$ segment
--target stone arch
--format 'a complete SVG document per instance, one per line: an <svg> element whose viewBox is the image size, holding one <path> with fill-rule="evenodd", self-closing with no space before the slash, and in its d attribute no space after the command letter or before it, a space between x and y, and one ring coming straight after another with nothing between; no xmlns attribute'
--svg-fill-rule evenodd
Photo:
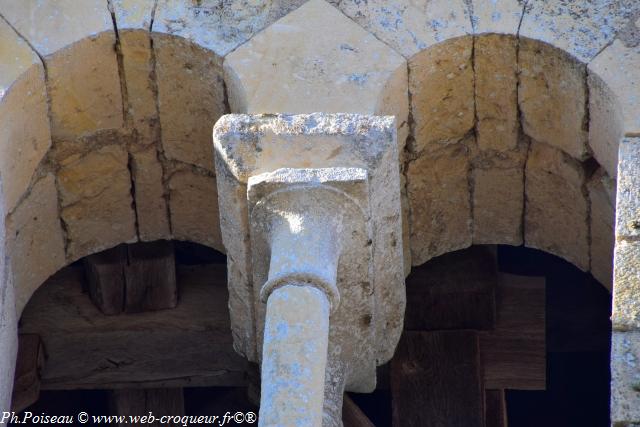
<svg viewBox="0 0 640 427"><path fill-rule="evenodd" d="M510 35L488 33L474 36L461 36L438 43L409 57L409 86L413 123L408 148L406 171L412 264L419 265L435 256L475 244L523 244L561 256L586 271L592 271L598 280L611 290L614 237L615 169L610 166L612 158L617 166L617 146L622 133L620 112L608 87L598 77L587 72L587 66L569 54L544 42ZM599 127L590 121L595 120L607 122L605 137ZM604 107L600 97L603 93L609 103Z"/></svg>

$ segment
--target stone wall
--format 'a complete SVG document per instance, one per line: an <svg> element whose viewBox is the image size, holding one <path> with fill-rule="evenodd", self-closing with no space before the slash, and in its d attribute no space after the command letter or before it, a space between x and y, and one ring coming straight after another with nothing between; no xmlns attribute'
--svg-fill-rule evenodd
<svg viewBox="0 0 640 427"><path fill-rule="evenodd" d="M33 292L48 276L75 259L123 242L172 238L197 241L222 251L210 128L226 112L349 112L396 115L401 149L405 259L406 270L442 253L482 243L523 244L560 255L611 287L616 178L625 183L618 170L618 143L624 137L631 148L640 133L640 4L631 0L582 2L547 1L431 0L418 4L409 0L330 1L306 0L235 1L218 8L219 1L153 0L20 1L0 0L0 176L6 220L4 245L13 274L0 288L4 292L14 280L18 314ZM634 244L618 232L616 281L628 285L616 285L617 307L633 307L638 278L627 264ZM635 160L627 160L626 175L640 168Z"/></svg>

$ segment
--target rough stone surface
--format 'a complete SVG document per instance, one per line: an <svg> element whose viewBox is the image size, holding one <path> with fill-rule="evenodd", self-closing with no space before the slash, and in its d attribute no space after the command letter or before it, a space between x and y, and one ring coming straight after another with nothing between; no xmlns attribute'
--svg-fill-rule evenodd
<svg viewBox="0 0 640 427"><path fill-rule="evenodd" d="M472 241L471 207L469 185L469 159L468 150L465 145L455 145L444 149L438 154L425 154L409 163L407 170L407 185L410 208L412 265L420 265L432 258L448 252L465 248L471 245Z"/></svg>
<svg viewBox="0 0 640 427"><path fill-rule="evenodd" d="M611 420L613 426L635 426L640 424L640 332L613 332L612 341L611 374L612 383L611 388Z"/></svg>
<svg viewBox="0 0 640 427"><path fill-rule="evenodd" d="M620 157L618 168L616 218L616 236L628 238L640 238L640 137L636 138L626 138L621 142L619 151Z"/></svg>
<svg viewBox="0 0 640 427"><path fill-rule="evenodd" d="M612 315L613 330L640 330L640 303L638 296L640 293L640 243L636 241L631 241L617 240L615 247L614 270L614 291Z"/></svg>
<svg viewBox="0 0 640 427"><path fill-rule="evenodd" d="M522 168L510 168L504 169L498 168L482 169L476 168L473 172L473 244L506 244L518 246L522 244L522 219L524 203L524 174Z"/></svg>
<svg viewBox="0 0 640 427"><path fill-rule="evenodd" d="M525 192L526 196L525 217L525 244L530 247L540 249L564 258L584 271L589 270L588 220L587 216L588 204L584 190L584 173L582 165L561 151L545 144L533 142L530 150L525 172Z"/></svg>
<svg viewBox="0 0 640 427"><path fill-rule="evenodd" d="M213 125L226 110L224 103L224 88L221 59L211 52L203 49L183 39L154 34L153 36L157 65L159 109L162 132L162 145L167 158L189 163L213 171L213 152L211 146L211 130Z"/></svg>
<svg viewBox="0 0 640 427"><path fill-rule="evenodd" d="M526 1L522 0L471 0L471 11L474 34L480 34L487 33L508 34L513 35L517 34L524 9Z"/></svg>
<svg viewBox="0 0 640 427"><path fill-rule="evenodd" d="M127 92L127 99L128 103L125 108L133 127L137 132L138 142L145 145L153 143L159 140L159 122L155 89L153 77L154 72L150 34L145 31L133 31L125 30L119 32L120 46Z"/></svg>
<svg viewBox="0 0 640 427"><path fill-rule="evenodd" d="M73 0L23 0L19 1L7 0L0 0L0 14L16 28L19 33L23 35L40 54L46 57L84 38L94 36L106 31L113 31L112 18L105 0L84 0L80 2Z"/></svg>
<svg viewBox="0 0 640 427"><path fill-rule="evenodd" d="M142 241L152 241L162 239L170 239L170 230L167 205L165 197L165 190L163 184L163 171L156 148L153 146L144 150L132 153L132 170L134 181L136 210L139 236ZM206 193L199 197L210 197Z"/></svg>
<svg viewBox="0 0 640 427"><path fill-rule="evenodd" d="M158 0L153 31L182 37L189 40L221 57L227 54L246 41L259 31L305 2L307 0L274 0L260 1L244 0L222 3L217 0L202 0L197 2L186 0Z"/></svg>
<svg viewBox="0 0 640 427"><path fill-rule="evenodd" d="M83 156L79 155L71 156L62 162L58 176L61 204L61 217L66 227L68 240L67 255L70 260L75 260L86 255L103 250L124 242L133 242L137 240L134 211L132 207L131 178L128 166L128 153L121 146L107 146L90 152Z"/></svg>
<svg viewBox="0 0 640 427"><path fill-rule="evenodd" d="M12 210L26 190L37 167L51 145L44 75L44 70L37 55L29 47L4 21L0 20L0 120L3 124L0 128L0 170L4 177L3 182L4 203L7 212Z"/></svg>
<svg viewBox="0 0 640 427"><path fill-rule="evenodd" d="M122 101L118 68L114 47L115 43L114 34L109 32L96 37L84 39L46 59L48 82L51 100L51 131L54 139L68 139L104 129L116 129L121 127L123 123Z"/></svg>
<svg viewBox="0 0 640 427"><path fill-rule="evenodd" d="M47 278L65 265L65 250L63 234L58 213L58 202L54 176L50 174L35 183L30 193L7 219L6 223L7 235L7 248L10 255L13 275L15 285L16 309L19 315L33 293Z"/></svg>
<svg viewBox="0 0 640 427"><path fill-rule="evenodd" d="M636 0L595 0L587 2L578 1L572 2L561 0L547 0L543 1L529 1L520 28L520 35L529 38L543 41L568 52L582 62L587 63L599 53L615 36L617 31L622 28L640 7Z"/></svg>
<svg viewBox="0 0 640 427"><path fill-rule="evenodd" d="M213 248L224 253L220 228L216 178L192 171L187 167L172 174L168 181L169 188L170 218L173 235L176 239L193 241Z"/></svg>
<svg viewBox="0 0 640 427"><path fill-rule="evenodd" d="M0 12L30 43L45 58L51 101L52 136L56 139L70 138L100 129L117 128L122 125L122 111L120 87L115 50L115 37L111 15L104 0L90 0L79 2L72 0L28 0L17 2L9 0L1 0Z"/></svg>
<svg viewBox="0 0 640 427"><path fill-rule="evenodd" d="M405 60L397 53L368 33L324 0L312 0L273 24L225 58L224 66L231 110L240 113L310 113L314 112L395 115L399 126L398 139L402 146L408 133L407 69Z"/></svg>
<svg viewBox="0 0 640 427"><path fill-rule="evenodd" d="M640 136L640 76L638 72L640 68L640 37L637 45L627 45L621 40L616 40L599 54L589 65L589 69L602 79L615 95L621 106L623 125L622 130L625 135Z"/></svg>
<svg viewBox="0 0 640 427"><path fill-rule="evenodd" d="M247 329L247 323L254 324L253 312L254 300L252 284L243 272L250 271L249 225L246 188L249 177L282 168L302 168L353 167L366 169L369 173L373 242L373 287L376 291L376 315L372 318L376 336L375 355L378 365L390 359L402 329L402 315L405 303L402 243L402 231L400 223L400 194L397 143L395 139L395 121L390 117L363 116L350 114L318 114L305 115L266 115L262 116L232 115L223 117L214 127L214 142L216 150L216 170L220 200L221 224L225 246L229 255L230 307L236 345L249 359L256 358L255 331L251 328ZM360 384L351 383L347 385L356 389Z"/></svg>
<svg viewBox="0 0 640 427"><path fill-rule="evenodd" d="M417 152L427 149L433 150L441 146L460 141L474 126L474 74L472 64L473 38L465 37L439 44L418 54L409 61L409 89L411 96L411 106L414 122L414 130L415 146L409 148Z"/></svg>
<svg viewBox="0 0 640 427"><path fill-rule="evenodd" d="M521 39L519 53L520 82L518 95L520 108L522 112L522 125L524 132L535 140L557 147L577 159L582 160L587 157L586 100L585 67L569 57L564 52L532 40Z"/></svg>
<svg viewBox="0 0 640 427"><path fill-rule="evenodd" d="M392 2L384 0L372 0L364 2L357 0L341 0L338 7L348 16L368 31L403 55L408 59L420 52L438 43L457 37L472 34L471 22L465 0L431 0L420 2L409 0L400 0Z"/></svg>
<svg viewBox="0 0 640 427"><path fill-rule="evenodd" d="M477 127L477 141L479 148L483 150L490 149L501 151L512 149L517 146L519 129L517 99L517 39L511 36L497 35L487 35L476 38L474 52L476 114L478 120Z"/></svg>
<svg viewBox="0 0 640 427"><path fill-rule="evenodd" d="M615 235L614 231L615 213L616 183L601 168L588 182L590 206L590 223L591 241L590 254L592 275L604 286L611 291L613 279L613 266Z"/></svg>
<svg viewBox="0 0 640 427"><path fill-rule="evenodd" d="M151 26L153 8L157 0L109 0L112 9L115 17L117 27L119 31L125 29L138 29L149 30Z"/></svg>
<svg viewBox="0 0 640 427"><path fill-rule="evenodd" d="M623 123L622 108L616 95L604 81L589 69L588 77L589 97L589 145L594 157L603 168L607 171L608 175L615 178L617 175L619 143L623 135Z"/></svg>

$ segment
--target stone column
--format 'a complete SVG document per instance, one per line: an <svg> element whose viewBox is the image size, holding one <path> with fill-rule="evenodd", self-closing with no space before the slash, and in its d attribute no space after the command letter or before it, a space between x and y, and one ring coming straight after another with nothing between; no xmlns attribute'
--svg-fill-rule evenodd
<svg viewBox="0 0 640 427"><path fill-rule="evenodd" d="M614 276L612 322L611 377L611 417L612 425L633 425L640 424L640 138L625 138L620 145L619 155L616 210L616 236L614 262Z"/></svg>

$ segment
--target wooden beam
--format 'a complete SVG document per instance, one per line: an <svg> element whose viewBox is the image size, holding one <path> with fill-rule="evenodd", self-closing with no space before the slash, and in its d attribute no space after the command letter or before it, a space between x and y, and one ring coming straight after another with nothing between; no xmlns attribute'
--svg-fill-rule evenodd
<svg viewBox="0 0 640 427"><path fill-rule="evenodd" d="M144 242L127 245L128 254L127 263L124 269L126 296L124 311L128 313L174 308L178 301L174 249L173 242L167 241L157 241L155 242Z"/></svg>
<svg viewBox="0 0 640 427"><path fill-rule="evenodd" d="M156 241L123 245L86 257L84 261L87 280L87 285L91 299L104 314L114 315L124 312L131 313L172 308L177 304L177 295L174 248L172 241Z"/></svg>
<svg viewBox="0 0 640 427"><path fill-rule="evenodd" d="M495 300L494 291L497 281L497 268L495 258L489 247L475 246L465 250L446 254L413 269L406 281L407 302L405 318L405 330L439 330L466 329L485 330L494 328L495 310Z"/></svg>
<svg viewBox="0 0 640 427"><path fill-rule="evenodd" d="M343 409L342 414L344 427L376 427L370 420L367 416L353 400L345 392L343 400Z"/></svg>
<svg viewBox="0 0 640 427"><path fill-rule="evenodd" d="M493 331L484 331L480 333L480 346L484 367L484 379L486 389L545 390L546 386L545 312L545 278L520 276L500 273L497 294L497 315L496 326Z"/></svg>
<svg viewBox="0 0 640 427"><path fill-rule="evenodd" d="M49 355L42 377L42 388L51 390L221 386L245 386L246 361L233 350L229 316L225 265L184 266L178 269L178 280L181 290L181 299L176 309L141 313L107 316L101 313L81 290L82 269L70 267L62 270L37 290L22 316L20 332L40 334Z"/></svg>
<svg viewBox="0 0 640 427"><path fill-rule="evenodd" d="M391 382L393 427L427 427L431 426L454 427L484 427L484 395L481 380L481 372L477 333L473 331L440 331L436 332L405 332L391 363Z"/></svg>
<svg viewBox="0 0 640 427"><path fill-rule="evenodd" d="M184 396L182 388L163 388L159 389L135 389L113 390L109 396L109 406L111 415L132 416L145 416L152 412L155 417L161 417L164 415L172 415L179 416L185 414L184 403ZM161 426L159 422L150 423L146 422L133 423L128 418L126 422L119 424L121 426ZM162 424L176 427L180 424Z"/></svg>
<svg viewBox="0 0 640 427"><path fill-rule="evenodd" d="M21 334L19 337L19 343L12 397L12 411L19 412L32 405L39 399L41 384L41 373L45 360L45 352L40 337L35 334Z"/></svg>
<svg viewBox="0 0 640 427"><path fill-rule="evenodd" d="M508 427L507 412L504 390L485 390L485 427Z"/></svg>

